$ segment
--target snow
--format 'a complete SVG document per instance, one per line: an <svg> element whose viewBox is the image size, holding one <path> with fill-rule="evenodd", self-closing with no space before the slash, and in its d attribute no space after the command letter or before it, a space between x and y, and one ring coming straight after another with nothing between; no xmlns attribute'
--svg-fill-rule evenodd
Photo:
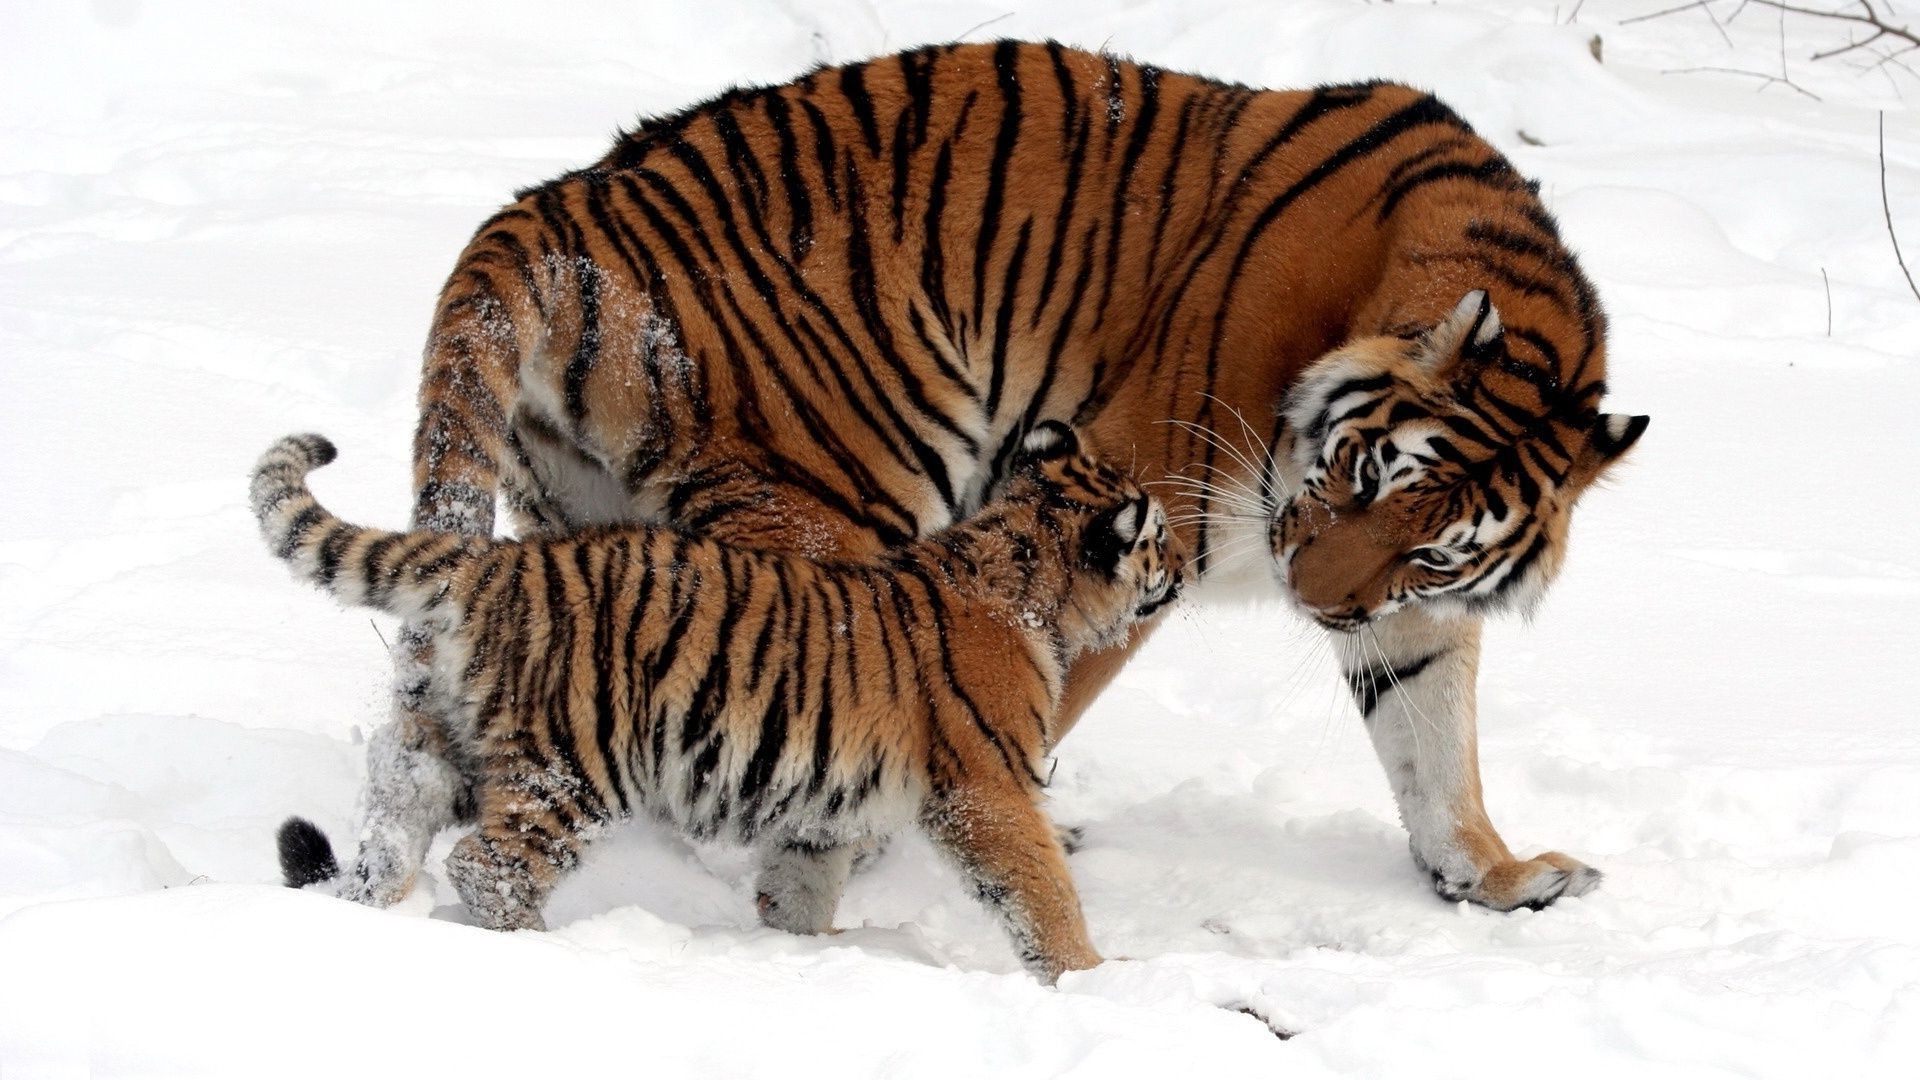
<svg viewBox="0 0 1920 1080"><path fill-rule="evenodd" d="M0 548L0 1076L541 1074L608 1065L669 1076L1426 1075L1899 1076L1920 1058L1920 729L1914 643L1920 503L1907 482L1920 389L1920 307L1899 277L1879 200L1875 113L1885 110L1888 197L1914 266L1920 241L1920 78L1805 57L1847 39L1841 29L1749 6L1720 33L1737 0L1626 26L1670 0L1529 4L1074 0L1009 15L996 3L569 4L565 19L502 3L331 4L274 12L197 0L95 2L0 9L0 487L11 510ZM383 913L276 887L272 828L295 811L342 837L387 692L381 627L294 586L260 547L244 504L248 463L280 434L320 429L344 450L318 484L344 517L403 523L418 348L441 277L474 225L512 190L598 156L613 127L724 88L957 34L1046 36L1269 86L1384 75L1432 86L1537 178L1613 313L1612 406L1655 417L1631 464L1582 504L1567 570L1535 621L1492 626L1480 690L1483 766L1491 810L1516 850L1562 849L1609 872L1601 890L1541 912L1501 915L1439 900L1410 863L1388 792L1321 639L1268 598L1180 611L1060 750L1054 813L1087 833L1074 862L1096 943L1119 961L1042 989L924 843L903 841L851 887L834 936L798 939L756 926L747 856L635 825L604 841L549 907L550 934L491 935L463 924L444 884ZM1684 67L1779 71L1781 25L1793 87ZM1285 1043L1231 1008L1245 1003L1301 1033Z"/></svg>

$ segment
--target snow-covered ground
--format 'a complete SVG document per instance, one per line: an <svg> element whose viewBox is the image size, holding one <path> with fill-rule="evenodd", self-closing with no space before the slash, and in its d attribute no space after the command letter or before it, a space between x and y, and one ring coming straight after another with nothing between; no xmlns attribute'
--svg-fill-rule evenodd
<svg viewBox="0 0 1920 1080"><path fill-rule="evenodd" d="M1624 26L1674 0L1528 4L1082 0L1005 15L1006 4L694 1L565 5L328 3L285 8L192 1L95 0L0 9L0 832L0 1075L558 1075L584 1068L659 1075L1906 1076L1920 1058L1920 667L1911 656L1920 604L1920 499L1907 481L1920 446L1920 309L1894 263L1878 191L1875 110L1886 110L1887 189L1913 265L1920 253L1919 78L1805 58L1846 33L1797 17L1785 26L1791 87L1696 66L1779 72L1778 13L1736 0ZM633 826L602 845L551 905L551 934L494 935L456 923L444 886L383 913L277 887L270 831L290 811L345 832L366 733L383 720L387 662L374 626L295 586L261 550L242 498L247 467L272 437L317 428L344 448L320 483L340 513L378 523L404 520L417 353L436 287L474 224L513 189L596 156L614 126L724 87L960 34L1046 36L1269 86L1383 75L1433 86L1538 178L1614 314L1612 403L1655 419L1632 464L1581 508L1568 571L1535 623L1492 629L1482 688L1483 762L1491 811L1517 849L1561 848L1608 870L1604 889L1539 913L1496 914L1439 900L1413 866L1369 746L1318 637L1269 602L1186 610L1153 642L1061 750L1056 815L1087 830L1075 864L1096 941L1127 961L1040 988L924 844L904 843L850 889L837 936L803 940L756 926L744 855ZM1252 1003L1301 1029L1288 1043L1223 1003Z"/></svg>

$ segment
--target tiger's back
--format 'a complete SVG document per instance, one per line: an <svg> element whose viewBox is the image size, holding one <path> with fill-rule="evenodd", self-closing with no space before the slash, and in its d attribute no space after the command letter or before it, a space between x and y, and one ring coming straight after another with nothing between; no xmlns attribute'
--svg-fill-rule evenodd
<svg viewBox="0 0 1920 1080"><path fill-rule="evenodd" d="M1048 44L937 47L815 73L788 85L734 92L624 136L599 163L530 190L482 227L450 280L430 349L419 459L431 501L494 487L496 462L448 461L475 446L490 456L508 415L518 445L499 451L532 516L563 526L646 513L767 546L868 551L932 531L973 507L1023 431L1049 417L1085 424L1095 446L1134 454L1140 470L1171 472L1219 453L1168 418L1218 427L1229 409L1264 418L1300 368L1354 330L1430 326L1486 273L1473 263L1401 265L1391 249L1412 228L1446 231L1489 217L1479 203L1538 210L1522 181L1457 116L1425 94L1385 84L1262 92ZM1543 321L1575 361L1593 352L1592 304ZM611 477L595 505L582 505L580 471ZM1370 155L1397 162L1385 185L1366 167ZM476 360L497 395L472 393ZM1517 258L1482 243L1481 261Z"/></svg>

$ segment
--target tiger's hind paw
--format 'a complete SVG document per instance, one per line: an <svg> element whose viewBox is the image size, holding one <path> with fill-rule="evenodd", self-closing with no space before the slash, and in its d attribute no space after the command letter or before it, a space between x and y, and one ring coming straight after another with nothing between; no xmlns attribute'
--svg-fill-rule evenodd
<svg viewBox="0 0 1920 1080"><path fill-rule="evenodd" d="M1528 860L1502 863L1489 868L1477 883L1454 882L1439 872L1433 872L1434 889L1442 896L1453 901L1464 900L1499 911L1511 911L1521 908L1538 911L1565 897L1580 897L1598 887L1604 876L1601 871L1558 852L1548 852Z"/></svg>

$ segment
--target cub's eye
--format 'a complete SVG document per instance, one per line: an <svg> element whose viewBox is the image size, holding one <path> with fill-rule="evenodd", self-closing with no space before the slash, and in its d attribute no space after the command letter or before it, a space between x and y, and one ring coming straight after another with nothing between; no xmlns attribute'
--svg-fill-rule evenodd
<svg viewBox="0 0 1920 1080"><path fill-rule="evenodd" d="M1408 560L1418 565L1432 569L1445 569L1454 564L1455 557L1451 550L1440 546L1424 546L1409 552L1407 556Z"/></svg>
<svg viewBox="0 0 1920 1080"><path fill-rule="evenodd" d="M1357 473L1356 494L1362 502L1370 501L1378 487L1380 475L1377 461L1370 456L1362 460Z"/></svg>

